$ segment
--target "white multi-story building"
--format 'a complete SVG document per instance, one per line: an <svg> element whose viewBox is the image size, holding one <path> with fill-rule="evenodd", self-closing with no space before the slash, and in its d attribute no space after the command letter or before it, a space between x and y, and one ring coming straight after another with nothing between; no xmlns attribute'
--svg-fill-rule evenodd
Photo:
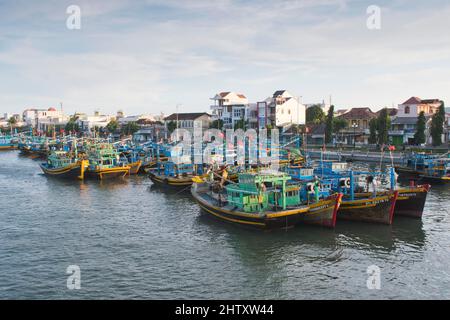
<svg viewBox="0 0 450 320"><path fill-rule="evenodd" d="M213 120L221 119L224 124L224 129L234 128L237 122L242 121L247 121L249 117L248 113L248 109L249 105L248 100L246 96L240 93L230 92L220 92L210 99L214 101L214 105L211 106Z"/></svg>
<svg viewBox="0 0 450 320"><path fill-rule="evenodd" d="M77 123L79 126L81 131L88 132L89 132L94 128L102 128L106 127L108 123L112 120L114 120L117 118L115 116L107 115L101 115L97 110L92 117L85 114L77 114L78 118Z"/></svg>
<svg viewBox="0 0 450 320"><path fill-rule="evenodd" d="M285 90L278 90L273 95L262 102L258 102L256 110L257 108L258 127L261 128L271 125L273 127L286 127L295 124L300 125L305 124L306 115L305 113L306 107L301 103L299 98L294 96Z"/></svg>
<svg viewBox="0 0 450 320"><path fill-rule="evenodd" d="M427 143L431 143L430 131L431 119L433 115L439 111L439 107L445 102L439 99L428 99L424 100L417 97L411 97L410 99L399 105L397 115L392 119L391 124L392 130L390 131L390 135L395 144L414 144L415 142L414 136L417 128L417 119L421 111L423 111L427 121L426 137Z"/></svg>
<svg viewBox="0 0 450 320"><path fill-rule="evenodd" d="M131 122L138 122L139 120L149 122L156 122L155 117L154 117L150 115L137 115L133 116L128 116L118 117L117 120L120 125L125 125Z"/></svg>
<svg viewBox="0 0 450 320"><path fill-rule="evenodd" d="M438 99L431 99L423 100L417 97L412 97L406 101L398 106L398 110L397 117L412 117L417 118L421 111L425 112L425 116L430 116L436 113L439 109L443 102Z"/></svg>
<svg viewBox="0 0 450 320"><path fill-rule="evenodd" d="M22 114L23 120L25 123L27 125L37 129L39 131L46 131L49 127L61 126L65 125L68 121L69 117L65 115L62 111L56 109L56 108L51 107L47 109L36 109L38 108L26 109Z"/></svg>

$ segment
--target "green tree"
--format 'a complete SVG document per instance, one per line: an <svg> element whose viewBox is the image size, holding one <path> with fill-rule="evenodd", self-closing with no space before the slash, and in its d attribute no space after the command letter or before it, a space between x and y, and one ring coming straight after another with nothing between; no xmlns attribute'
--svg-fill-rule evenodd
<svg viewBox="0 0 450 320"><path fill-rule="evenodd" d="M377 142L377 135L378 123L377 118L374 118L370 120L369 125L369 132L370 130L369 138L368 140L369 144L376 144Z"/></svg>
<svg viewBox="0 0 450 320"><path fill-rule="evenodd" d="M77 121L79 117L76 115L72 115L69 120L65 126L64 130L67 132L79 132L80 129L79 126L76 121Z"/></svg>
<svg viewBox="0 0 450 320"><path fill-rule="evenodd" d="M235 131L237 129L241 129L245 130L246 123L244 119L241 119L237 121L236 122L234 126Z"/></svg>
<svg viewBox="0 0 450 320"><path fill-rule="evenodd" d="M11 134L12 136L14 126L18 123L17 122L16 118L12 117L10 117L7 122L10 127Z"/></svg>
<svg viewBox="0 0 450 320"><path fill-rule="evenodd" d="M346 119L339 117L335 117L337 118L333 118L333 132L337 134L338 133L342 130L348 127L348 123Z"/></svg>
<svg viewBox="0 0 450 320"><path fill-rule="evenodd" d="M114 120L112 120L106 125L106 129L107 129L109 133L113 133L116 132L119 126L119 125L118 121Z"/></svg>
<svg viewBox="0 0 450 320"><path fill-rule="evenodd" d="M139 127L137 123L135 122L129 122L124 126L122 128L122 133L125 135L132 135L139 130Z"/></svg>
<svg viewBox="0 0 450 320"><path fill-rule="evenodd" d="M333 118L334 120L334 107L335 106L331 105L328 111L328 113L326 118L325 137L325 143L327 143L327 144L332 142L333 132L334 132L333 127L334 123Z"/></svg>
<svg viewBox="0 0 450 320"><path fill-rule="evenodd" d="M172 121L170 121L169 123L168 121L167 128L170 134L171 133L176 129L176 126L177 128L176 122Z"/></svg>
<svg viewBox="0 0 450 320"><path fill-rule="evenodd" d="M210 123L210 128L222 130L223 128L223 124L224 126L223 120L219 119L215 120Z"/></svg>
<svg viewBox="0 0 450 320"><path fill-rule="evenodd" d="M309 124L318 124L323 123L325 118L325 114L322 109L320 105L314 105L306 109L306 123Z"/></svg>
<svg viewBox="0 0 450 320"><path fill-rule="evenodd" d="M389 143L388 142L388 134L390 126L390 119L387 108L385 108L380 111L377 121L378 137L378 142L380 145Z"/></svg>
<svg viewBox="0 0 450 320"><path fill-rule="evenodd" d="M426 120L424 111L423 111L419 113L416 130L414 137L415 144L419 145L425 143L426 141L425 131L426 129Z"/></svg>
<svg viewBox="0 0 450 320"><path fill-rule="evenodd" d="M445 120L445 107L443 102L439 108L438 112L433 115L431 125L431 134L433 146L438 146L442 145L442 141L443 127Z"/></svg>

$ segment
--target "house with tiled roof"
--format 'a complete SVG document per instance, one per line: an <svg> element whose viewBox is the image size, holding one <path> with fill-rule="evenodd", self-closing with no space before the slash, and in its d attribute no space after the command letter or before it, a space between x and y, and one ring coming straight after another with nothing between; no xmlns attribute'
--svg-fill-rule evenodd
<svg viewBox="0 0 450 320"><path fill-rule="evenodd" d="M192 132L195 127L200 127L204 130L209 128L211 121L211 115L205 112L198 113L174 113L164 118L164 122L167 127L170 122L174 122L177 128L182 129L186 129Z"/></svg>
<svg viewBox="0 0 450 320"><path fill-rule="evenodd" d="M423 111L425 114L425 116L432 115L437 112L443 101L439 99L422 99L418 97L412 97L407 100L398 106L398 112L397 117L416 117Z"/></svg>
<svg viewBox="0 0 450 320"><path fill-rule="evenodd" d="M389 134L392 143L397 145L410 144L415 144L414 135L416 131L418 118L420 112L424 112L427 122L427 129L426 135L429 136L429 128L432 116L438 112L440 106L444 103L442 100L434 98L432 99L422 99L418 97L411 97L401 104L399 103L397 115L391 120L391 130Z"/></svg>
<svg viewBox="0 0 450 320"><path fill-rule="evenodd" d="M371 120L377 117L377 113L373 112L369 107L361 107L357 108L353 108L342 114L337 117L347 121L348 125L346 129L341 132L340 136L341 142L349 144L368 144L369 132L369 124Z"/></svg>
<svg viewBox="0 0 450 320"><path fill-rule="evenodd" d="M287 128L294 124L299 125L305 124L306 114L306 106L300 102L299 98L293 95L286 90L276 90L274 94L263 101L257 103L257 120L259 128L263 128L268 125L275 127Z"/></svg>
<svg viewBox="0 0 450 320"><path fill-rule="evenodd" d="M228 91L226 92L220 92L215 95L211 99L213 103L210 108L212 111L212 120L222 120L224 124L224 129L234 128L237 122L242 120L247 121L249 115L248 106L249 108L249 103L247 98L244 94Z"/></svg>

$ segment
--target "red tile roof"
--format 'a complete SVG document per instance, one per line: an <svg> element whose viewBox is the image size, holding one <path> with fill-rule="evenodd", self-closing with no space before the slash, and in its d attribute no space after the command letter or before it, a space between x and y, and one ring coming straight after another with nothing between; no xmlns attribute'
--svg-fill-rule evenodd
<svg viewBox="0 0 450 320"><path fill-rule="evenodd" d="M404 105L411 104L419 104L421 103L421 99L417 97L412 97L403 103Z"/></svg>
<svg viewBox="0 0 450 320"><path fill-rule="evenodd" d="M167 121L172 120L172 121L175 120L176 122L177 118L179 120L195 120L200 117L204 115L208 115L210 114L204 112L202 113L174 113L163 119Z"/></svg>
<svg viewBox="0 0 450 320"><path fill-rule="evenodd" d="M349 111L344 114L340 115L341 118L349 120L354 119L370 119L374 118L378 115L377 114L371 111L369 107L366 107L362 108L353 108Z"/></svg>

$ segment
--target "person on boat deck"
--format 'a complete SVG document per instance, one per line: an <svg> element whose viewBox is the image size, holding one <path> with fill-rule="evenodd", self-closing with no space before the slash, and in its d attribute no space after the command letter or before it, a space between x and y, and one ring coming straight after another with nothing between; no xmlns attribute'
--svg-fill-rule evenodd
<svg viewBox="0 0 450 320"><path fill-rule="evenodd" d="M372 186L373 193L373 197L376 197L377 191L377 183L376 179L372 176L368 176L366 179L366 182L367 192L370 192L370 186Z"/></svg>

